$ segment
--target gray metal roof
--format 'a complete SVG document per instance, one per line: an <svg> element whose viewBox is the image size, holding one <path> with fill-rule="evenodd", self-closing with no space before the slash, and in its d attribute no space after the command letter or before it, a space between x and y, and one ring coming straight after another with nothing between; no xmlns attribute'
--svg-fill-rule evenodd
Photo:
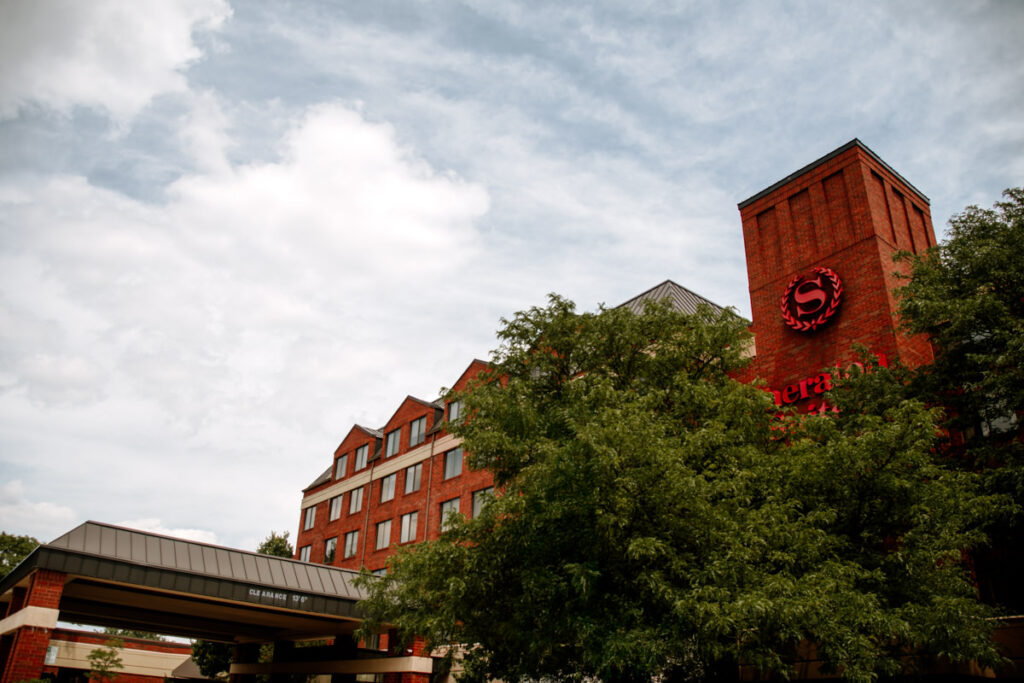
<svg viewBox="0 0 1024 683"><path fill-rule="evenodd" d="M636 313L642 313L646 301L657 301L668 300L675 308L681 312L692 315L696 313L699 304L705 304L709 306L717 313L724 309L713 302L670 280L667 280L619 305L618 308L627 308Z"/></svg>
<svg viewBox="0 0 1024 683"><path fill-rule="evenodd" d="M323 472L312 482L302 490L306 492L331 480L332 476L333 465L330 466Z"/></svg>
<svg viewBox="0 0 1024 683"><path fill-rule="evenodd" d="M360 600L364 594L351 583L358 573L348 570L228 548L90 521L84 523L42 547L66 550L107 559L129 562L134 565L199 575L203 577L353 600Z"/></svg>

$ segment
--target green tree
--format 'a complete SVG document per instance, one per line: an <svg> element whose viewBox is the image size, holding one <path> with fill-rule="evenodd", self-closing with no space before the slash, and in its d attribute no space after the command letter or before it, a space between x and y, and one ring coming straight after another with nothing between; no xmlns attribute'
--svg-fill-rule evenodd
<svg viewBox="0 0 1024 683"><path fill-rule="evenodd" d="M917 371L912 386L924 400L947 407L945 451L966 467L981 471L987 491L1009 495L1017 505L1017 515L1004 517L989 529L993 549L977 555L982 592L991 600L1014 612L1024 609L1024 589L1019 580L1020 567L1024 566L1024 522L1020 512L1024 507L1024 440L1020 439L1021 419L1024 414L1024 188L1010 188L1003 193L1004 199L989 210L971 206L951 219L949 237L935 248L920 256L901 255L913 265L909 281L899 292L901 320L908 332L928 334L934 344L935 362Z"/></svg>
<svg viewBox="0 0 1024 683"><path fill-rule="evenodd" d="M264 539L262 543L257 548L257 552L262 554L280 557L290 558L294 557L294 550L289 540L289 531L279 534L275 531L271 531L270 535Z"/></svg>
<svg viewBox="0 0 1024 683"><path fill-rule="evenodd" d="M166 640L162 635L155 633L141 630L106 627L103 631L105 634L118 636L124 638L136 638L160 641Z"/></svg>
<svg viewBox="0 0 1024 683"><path fill-rule="evenodd" d="M0 531L0 577L5 576L11 571L39 545L39 540L27 535L15 535Z"/></svg>
<svg viewBox="0 0 1024 683"><path fill-rule="evenodd" d="M234 655L234 646L230 644L203 640L194 640L192 644L193 652L192 657L203 675L210 677L215 677L228 671ZM260 543L256 550L259 553L278 557L293 558L294 550L289 540L289 532L278 533L272 530L268 536Z"/></svg>
<svg viewBox="0 0 1024 683"><path fill-rule="evenodd" d="M619 308L578 315L571 303L553 296L548 306L521 312L503 323L491 371L460 396L471 419L449 428L463 438L472 467L491 470L500 493L473 519L460 518L437 540L399 551L386 577L363 576L367 634L385 623L397 624L405 637L422 636L435 648L465 643L463 678L631 681L735 679L740 665L784 677L814 642L819 657L850 680L870 681L932 656L995 662L987 609L976 601L961 560L962 550L984 540L977 528L992 503L974 493L974 474L948 470L932 455L938 414L904 395L902 379L883 369L851 380L836 392L840 415L778 418L770 394L730 377L745 362L746 322L729 312L685 316L665 306L650 306L640 316Z"/></svg>
<svg viewBox="0 0 1024 683"><path fill-rule="evenodd" d="M112 683L116 678L116 672L120 671L122 664L119 652L124 643L118 638L110 638L104 646L95 648L86 656L90 664L89 679L91 683Z"/></svg>

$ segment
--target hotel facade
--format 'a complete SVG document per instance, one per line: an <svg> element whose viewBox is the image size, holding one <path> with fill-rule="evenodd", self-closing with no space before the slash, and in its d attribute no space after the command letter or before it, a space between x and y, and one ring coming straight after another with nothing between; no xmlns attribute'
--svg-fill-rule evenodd
<svg viewBox="0 0 1024 683"><path fill-rule="evenodd" d="M829 411L825 393L832 379L821 368L845 368L858 361L857 346L863 346L885 363L897 360L913 368L933 359L928 339L902 335L897 328L895 252L921 253L936 244L927 198L857 139L853 140L739 204L746 255L755 355L744 379L764 379L779 405L794 405L802 411ZM303 491L295 558L356 570L385 571L388 557L400 546L438 538L448 514L476 515L493 486L488 472L467 469L460 440L445 431L445 423L460 418L459 401L406 397L380 427L353 425L334 452L329 466ZM666 299L681 311L693 312L699 303L717 305L669 280L621 304L638 310L645 299ZM452 390L462 390L487 364L473 359L458 378L449 378Z"/></svg>

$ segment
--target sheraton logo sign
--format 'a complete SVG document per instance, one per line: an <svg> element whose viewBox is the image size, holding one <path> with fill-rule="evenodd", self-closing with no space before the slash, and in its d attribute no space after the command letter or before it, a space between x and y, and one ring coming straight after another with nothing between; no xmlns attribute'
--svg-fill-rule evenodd
<svg viewBox="0 0 1024 683"><path fill-rule="evenodd" d="M833 270L823 267L816 267L812 269L813 276L809 277L799 274L792 279L781 297L780 306L783 319L792 329L803 332L812 332L826 323L837 311L842 300L843 286L841 279Z"/></svg>

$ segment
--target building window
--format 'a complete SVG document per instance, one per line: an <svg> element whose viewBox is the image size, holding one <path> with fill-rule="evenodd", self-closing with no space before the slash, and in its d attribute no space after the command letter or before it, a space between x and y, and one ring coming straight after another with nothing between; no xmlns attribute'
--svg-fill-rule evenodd
<svg viewBox="0 0 1024 683"><path fill-rule="evenodd" d="M472 514L473 518L478 517L485 505L492 499L494 490L493 487L488 487L474 492L472 498Z"/></svg>
<svg viewBox="0 0 1024 683"><path fill-rule="evenodd" d="M344 557L346 558L350 558L356 555L358 547L358 539L359 533L358 530L352 531L345 534Z"/></svg>
<svg viewBox="0 0 1024 683"><path fill-rule="evenodd" d="M337 543L337 538L335 537L327 540L325 544L324 559L324 564L330 564L334 562Z"/></svg>
<svg viewBox="0 0 1024 683"><path fill-rule="evenodd" d="M399 451L401 431L401 427L388 433L386 439L386 452L385 457L390 457L397 454Z"/></svg>
<svg viewBox="0 0 1024 683"><path fill-rule="evenodd" d="M395 487L397 476L397 472L384 477L381 481L381 489L380 502L386 502L392 500L395 494Z"/></svg>
<svg viewBox="0 0 1024 683"><path fill-rule="evenodd" d="M441 530L445 530L449 527L452 518L459 513L460 502L460 498L455 498L441 503L440 510Z"/></svg>
<svg viewBox="0 0 1024 683"><path fill-rule="evenodd" d="M448 422L456 422L462 417L463 405L461 400L452 400L448 406Z"/></svg>
<svg viewBox="0 0 1024 683"><path fill-rule="evenodd" d="M417 535L418 517L418 512L414 511L401 516L401 528L400 543L407 543L415 540Z"/></svg>
<svg viewBox="0 0 1024 683"><path fill-rule="evenodd" d="M343 496L339 495L330 500L329 509L329 521L333 521L339 519L341 515L342 501Z"/></svg>
<svg viewBox="0 0 1024 683"><path fill-rule="evenodd" d="M349 515L354 514L361 510L363 494L363 487L353 490L350 495Z"/></svg>
<svg viewBox="0 0 1024 683"><path fill-rule="evenodd" d="M365 468L367 466L368 452L368 445L364 445L356 448L355 454L354 471L358 471Z"/></svg>
<svg viewBox="0 0 1024 683"><path fill-rule="evenodd" d="M446 480L459 475L462 471L463 451L461 447L452 450L445 453L444 468L444 478Z"/></svg>
<svg viewBox="0 0 1024 683"><path fill-rule="evenodd" d="M376 525L376 538L375 549L378 550L386 549L390 545L391 527L391 520L386 520Z"/></svg>
<svg viewBox="0 0 1024 683"><path fill-rule="evenodd" d="M418 463L418 464L408 467L405 473L405 493L408 494L419 490L421 486L422 463Z"/></svg>
<svg viewBox="0 0 1024 683"><path fill-rule="evenodd" d="M307 545L299 548L299 555L298 560L305 562L309 562L311 554L311 545Z"/></svg>
<svg viewBox="0 0 1024 683"><path fill-rule="evenodd" d="M304 522L303 526L304 530L308 530L313 528L315 521L315 514L316 506L314 505L309 507L305 508L304 513Z"/></svg>
<svg viewBox="0 0 1024 683"><path fill-rule="evenodd" d="M423 442L425 438L425 428L426 418L422 417L414 420L410 423L410 448Z"/></svg>
<svg viewBox="0 0 1024 683"><path fill-rule="evenodd" d="M348 458L347 454L341 456L336 460L335 471L335 479L341 479L345 477L347 470L347 462Z"/></svg>

